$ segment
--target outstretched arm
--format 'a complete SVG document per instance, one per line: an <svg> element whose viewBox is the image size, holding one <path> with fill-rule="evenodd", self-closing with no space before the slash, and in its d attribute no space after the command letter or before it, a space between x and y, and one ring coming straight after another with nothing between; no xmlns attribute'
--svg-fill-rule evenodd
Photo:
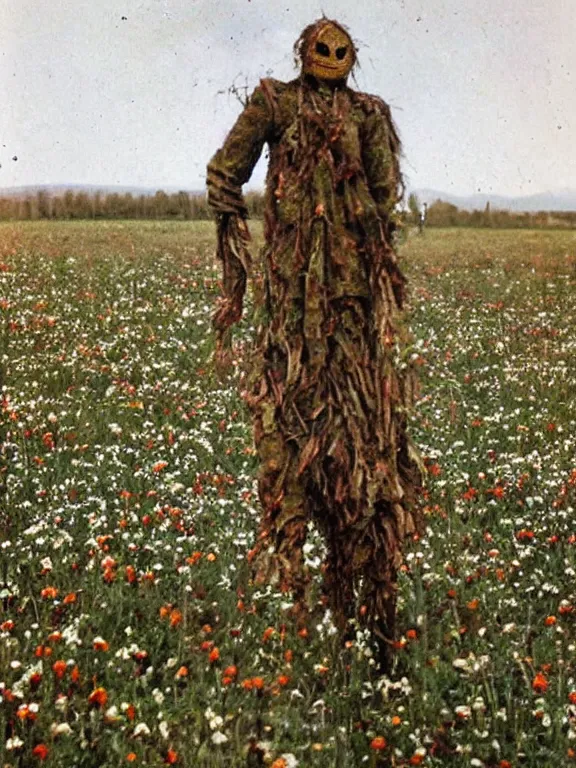
<svg viewBox="0 0 576 768"><path fill-rule="evenodd" d="M218 334L218 345L222 346L225 330L241 318L247 277L250 271L251 261L247 247L250 237L245 222L248 213L242 194L242 185L248 181L272 129L272 111L265 96L263 84L255 89L248 103L225 140L224 144L211 159L207 168L208 203L217 216L218 242L217 253L223 268L223 300L213 319L213 325Z"/></svg>

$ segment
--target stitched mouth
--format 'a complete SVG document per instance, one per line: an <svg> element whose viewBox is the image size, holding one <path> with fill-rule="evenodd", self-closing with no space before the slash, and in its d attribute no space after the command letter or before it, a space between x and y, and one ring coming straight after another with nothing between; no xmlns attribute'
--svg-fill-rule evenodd
<svg viewBox="0 0 576 768"><path fill-rule="evenodd" d="M321 65L319 62L318 66L325 68L337 70L342 68L343 67L331 65L322 63Z"/></svg>

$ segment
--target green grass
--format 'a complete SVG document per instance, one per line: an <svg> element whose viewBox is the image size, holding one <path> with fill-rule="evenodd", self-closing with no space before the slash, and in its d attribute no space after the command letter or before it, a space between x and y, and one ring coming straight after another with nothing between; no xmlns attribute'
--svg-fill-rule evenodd
<svg viewBox="0 0 576 768"><path fill-rule="evenodd" d="M430 467L426 493L427 535L408 549L401 584L398 665L391 679L380 677L371 663L369 644L360 632L352 648L340 649L328 613L319 605L304 637L286 617L287 595L251 586L246 559L257 527L256 466L249 420L238 394L242 352L253 332L250 301L236 336L238 362L224 381L212 373L210 318L219 289L212 223L37 223L0 224L0 436L3 442L0 539L0 765L101 767L174 764L193 767L262 765L287 766L567 766L576 737L576 397L576 234L546 231L430 230L401 247L401 259L410 281L411 354L420 371L421 393L410 428ZM313 536L307 566L320 584L320 542ZM261 228L254 224L254 252L261 240Z"/></svg>

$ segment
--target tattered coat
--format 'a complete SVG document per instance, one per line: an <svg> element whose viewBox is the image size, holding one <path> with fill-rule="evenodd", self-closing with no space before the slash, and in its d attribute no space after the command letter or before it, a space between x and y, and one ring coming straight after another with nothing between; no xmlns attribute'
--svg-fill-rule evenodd
<svg viewBox="0 0 576 768"><path fill-rule="evenodd" d="M229 311L214 318L219 330L239 317L249 263L242 220L247 214L240 187L247 182L265 144L270 148L265 198L265 245L263 255L263 300L256 310L259 321L245 397L254 419L254 436L260 459L259 490L263 513L260 536L252 555L262 579L278 578L302 600L307 582L302 551L308 522L313 519L325 535L328 551L324 583L336 613L345 618L359 602L373 627L387 625L383 633L390 637L393 621L396 570L401 561L401 543L420 523L416 495L421 479L418 460L406 432L407 411L412 399L412 376L406 363L401 317L405 283L391 242L401 181L398 163L399 142L387 106L381 99L354 91L341 82L333 88L308 76L286 83L268 79L261 81L224 143L208 165L209 202L219 216L219 253L224 262L224 291Z"/></svg>

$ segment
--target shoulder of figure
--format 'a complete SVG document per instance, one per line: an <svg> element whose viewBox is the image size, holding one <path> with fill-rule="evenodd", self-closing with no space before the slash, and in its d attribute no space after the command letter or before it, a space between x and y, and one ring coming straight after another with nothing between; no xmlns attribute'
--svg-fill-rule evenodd
<svg viewBox="0 0 576 768"><path fill-rule="evenodd" d="M388 104L380 97L376 95L359 92L351 89L350 94L353 102L357 105L368 115L375 114L379 114L385 117L390 122L392 122L391 110Z"/></svg>
<svg viewBox="0 0 576 768"><path fill-rule="evenodd" d="M262 78L255 91L262 93L270 100L276 99L286 91L290 84L271 78Z"/></svg>
<svg viewBox="0 0 576 768"><path fill-rule="evenodd" d="M289 83L270 78L265 78L260 81L252 97L263 101L268 109L274 121L278 121L286 106L286 99L290 100L291 96L295 91L294 82Z"/></svg>
<svg viewBox="0 0 576 768"><path fill-rule="evenodd" d="M401 142L397 128L393 119L390 107L381 97L375 95L352 91L352 100L358 105L365 115L366 119L375 118L378 122L382 121L385 125L392 150L396 153L400 151L401 147Z"/></svg>

